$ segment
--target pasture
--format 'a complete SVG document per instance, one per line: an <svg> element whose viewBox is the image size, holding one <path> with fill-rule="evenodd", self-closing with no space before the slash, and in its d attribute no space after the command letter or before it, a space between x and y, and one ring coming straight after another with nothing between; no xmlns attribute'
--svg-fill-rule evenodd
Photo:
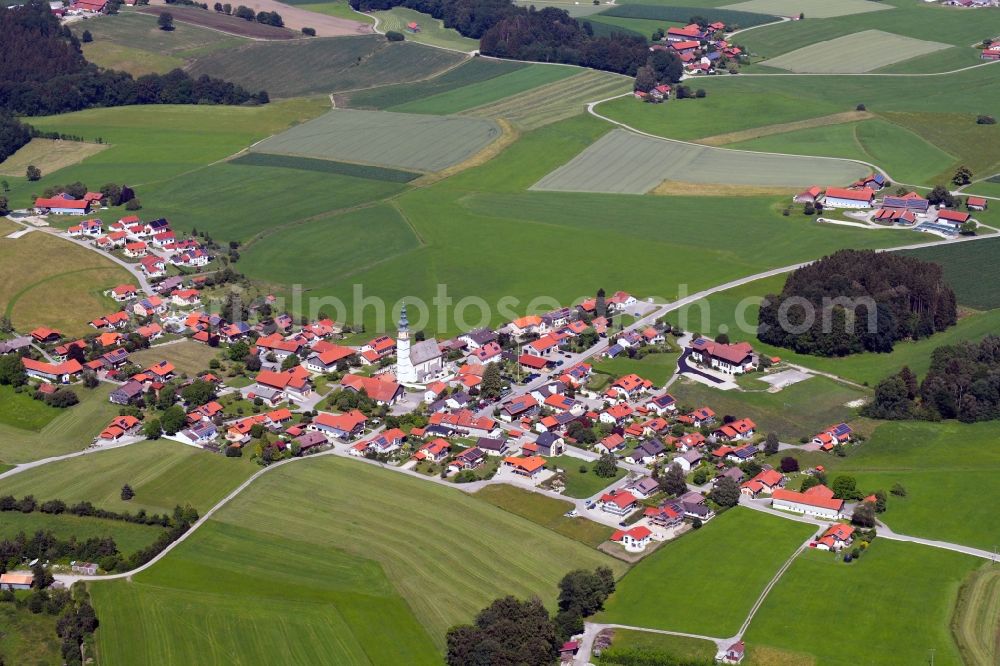
<svg viewBox="0 0 1000 666"><path fill-rule="evenodd" d="M747 11L731 8L713 6L709 7L679 6L645 3L641 1L637 4L629 3L615 6L601 13L598 20L602 20L606 17L614 17L626 19L639 19L659 22L659 27L664 28L669 27L668 23L687 25L692 17L699 16L710 22L721 21L730 26L738 26L744 29L776 21L778 17L765 12L760 12L755 10Z"/></svg>
<svg viewBox="0 0 1000 666"><path fill-rule="evenodd" d="M877 539L858 562L845 564L829 552L809 551L799 556L768 596L750 626L746 636L747 645L770 647L815 655L816 663L844 663L845 656L865 655L864 663L886 663L913 664L928 663L929 650L934 649L935 664L960 664L961 660L948 627L960 583L982 562L978 559L948 551L910 544ZM852 623L849 631L831 631L831 618L854 616L860 609L871 615L871 621Z"/></svg>
<svg viewBox="0 0 1000 666"><path fill-rule="evenodd" d="M202 514L260 467L246 459L233 459L168 440L149 441L47 464L0 480L0 494L12 494L18 497L31 494L38 498L57 498L68 502L89 501L98 507L116 511L145 509L149 513L171 512L176 505L190 504ZM120 500L120 489L126 482L133 487L136 496L128 502ZM117 413L116 407L101 428ZM77 448L81 448L84 443L77 441Z"/></svg>
<svg viewBox="0 0 1000 666"><path fill-rule="evenodd" d="M0 424L0 460L6 463L22 463L85 449L118 412L118 408L107 400L111 390L111 385L103 385L91 390L80 388L74 389L80 401L77 405L61 410L52 417L50 412L38 413L35 405L28 406L21 400L30 399L20 395L0 410L5 416ZM35 415L29 420L24 419L22 414L12 415L12 408L18 408ZM29 425L32 429L25 429L22 425Z"/></svg>
<svg viewBox="0 0 1000 666"><path fill-rule="evenodd" d="M814 531L810 526L738 507L717 516L700 529L689 532L674 542L666 544L634 566L619 582L617 588L595 621L622 624L713 636L731 636L737 631L761 592L781 566Z"/></svg>
<svg viewBox="0 0 1000 666"><path fill-rule="evenodd" d="M66 514L55 515L42 513L38 511L28 514L12 511L3 513L0 523L0 539L14 540L17 535L22 532L30 537L38 531L50 532L58 539L67 540L74 536L79 543L92 538L113 538L120 552L125 556L151 545L159 536L163 528L154 526ZM42 502L53 498L36 496L36 500Z"/></svg>
<svg viewBox="0 0 1000 666"><path fill-rule="evenodd" d="M438 117L377 111L338 109L254 145L252 151L339 160L386 167L427 171L439 171L468 159L500 136L500 128L492 121L455 117Z"/></svg>
<svg viewBox="0 0 1000 666"><path fill-rule="evenodd" d="M664 181L798 187L818 182L850 182L866 174L871 169L855 162L794 156L753 154L663 140L617 129L607 134L568 163L542 178L532 189L546 191L644 194Z"/></svg>
<svg viewBox="0 0 1000 666"><path fill-rule="evenodd" d="M797 73L865 73L921 55L940 50L951 48L950 44L920 40L879 30L867 30L811 45L767 60L763 64Z"/></svg>
<svg viewBox="0 0 1000 666"><path fill-rule="evenodd" d="M776 393L770 393L762 389L750 391L722 391L688 380L683 380L671 386L670 393L683 405L693 408L707 404L720 414L732 415L737 418L749 417L757 423L760 433L775 432L786 442L795 442L804 435L810 438L822 429L832 424L852 420L858 411L846 404L869 396L863 391L822 376L815 376L807 380L791 385Z"/></svg>
<svg viewBox="0 0 1000 666"><path fill-rule="evenodd" d="M392 663L431 664L441 661L434 644L376 561L343 553L328 544L277 535L213 520L151 569L128 580L91 583L90 590L101 624L94 638L103 664L226 664L277 661L288 663Z"/></svg>
<svg viewBox="0 0 1000 666"><path fill-rule="evenodd" d="M44 401L36 400L32 397L33 390L30 386L27 390L17 393L12 386L2 385L0 389L0 423L12 428L37 432L63 412L64 410L49 406Z"/></svg>
<svg viewBox="0 0 1000 666"><path fill-rule="evenodd" d="M332 93L425 79L461 63L465 56L444 50L427 47L411 42L390 43L381 35L342 36L335 39L296 40L281 42L256 42L245 47L217 52L197 59L190 68L191 74L196 77L202 74L219 77L255 90L264 89L273 97L290 97Z"/></svg>
<svg viewBox="0 0 1000 666"><path fill-rule="evenodd" d="M796 17L803 12L808 19L830 18L847 15L861 14L883 10L892 9L889 4L871 2L867 0L837 0L833 2L826 0L747 0L749 1L726 5L723 9L770 14L779 16Z"/></svg>
<svg viewBox="0 0 1000 666"><path fill-rule="evenodd" d="M192 378L207 370L211 359L218 358L220 354L218 349L187 339L183 339L169 343L156 345L149 348L137 351L130 355L129 360L141 367L146 368L164 360L168 361L176 367L178 374L183 374Z"/></svg>
<svg viewBox="0 0 1000 666"><path fill-rule="evenodd" d="M590 16L604 10L604 7L600 5L594 5L590 2L578 0L541 0L537 2L530 0L513 0L515 5L526 7L534 6L539 10L546 7L554 7L568 12L571 17L578 18Z"/></svg>
<svg viewBox="0 0 1000 666"><path fill-rule="evenodd" d="M404 7L394 7L389 10L370 13L379 20L378 27L383 32L394 31L404 34L406 40L446 49L468 52L478 49L479 44L477 40L462 36L457 30L444 27L442 20L433 18L430 14L423 13ZM411 23L416 23L420 26L416 32L411 32L407 26Z"/></svg>
<svg viewBox="0 0 1000 666"><path fill-rule="evenodd" d="M953 289L960 304L977 309L984 309L1000 308L1000 294L993 283L983 279L982 266L996 265L1000 260L1000 238L974 242L940 246L904 252L925 261L932 261L943 266L945 279Z"/></svg>
<svg viewBox="0 0 1000 666"><path fill-rule="evenodd" d="M980 569L972 573L963 583L952 620L952 631L965 663L996 663L1000 644L1000 570L993 566L983 565Z"/></svg>
<svg viewBox="0 0 1000 666"><path fill-rule="evenodd" d="M23 177L27 166L32 165L36 166L45 174L80 162L108 148L107 144L35 138L6 159L0 165L0 176L10 176Z"/></svg>
<svg viewBox="0 0 1000 666"><path fill-rule="evenodd" d="M570 518L564 515L574 507L572 503L505 484L493 484L485 487L475 493L472 497L482 500L562 535L594 547L609 539L613 531L610 527L580 517Z"/></svg>

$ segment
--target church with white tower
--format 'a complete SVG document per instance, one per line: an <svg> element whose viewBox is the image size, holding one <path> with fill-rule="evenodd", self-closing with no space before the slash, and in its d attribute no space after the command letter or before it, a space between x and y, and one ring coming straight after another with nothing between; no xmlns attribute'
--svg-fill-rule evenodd
<svg viewBox="0 0 1000 666"><path fill-rule="evenodd" d="M406 386L417 387L423 387L431 377L441 376L444 366L444 358L436 339L423 340L411 346L410 333L406 307L403 303L399 319L396 345L397 361L395 374L398 382Z"/></svg>

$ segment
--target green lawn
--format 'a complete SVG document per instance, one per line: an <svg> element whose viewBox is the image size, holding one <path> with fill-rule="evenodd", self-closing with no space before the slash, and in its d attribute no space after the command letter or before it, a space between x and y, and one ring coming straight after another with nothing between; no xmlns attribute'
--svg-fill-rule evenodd
<svg viewBox="0 0 1000 666"><path fill-rule="evenodd" d="M574 508L572 503L505 484L496 484L487 486L476 492L473 496L558 533L594 547L609 539L613 530L609 527L580 517L570 518L563 515Z"/></svg>
<svg viewBox="0 0 1000 666"><path fill-rule="evenodd" d="M606 611L597 616L597 621L715 636L729 636L737 631L762 590L786 560L814 531L810 526L742 508L735 508L720 515L701 528L665 545L639 563L619 582L617 590L606 604Z"/></svg>
<svg viewBox="0 0 1000 666"><path fill-rule="evenodd" d="M20 496L31 494L38 498L58 498L67 502L90 501L96 506L110 510L169 512L177 505L190 504L202 514L259 468L247 459L232 459L167 440L141 442L125 447L91 454L34 468L0 481L0 493ZM126 482L135 490L135 497L128 502L120 500L120 489Z"/></svg>
<svg viewBox="0 0 1000 666"><path fill-rule="evenodd" d="M32 386L25 387L24 391L17 393L12 386L0 386L0 424L13 428L37 432L57 417L63 413L62 409L48 406L44 401L35 400L32 395L34 391Z"/></svg>
<svg viewBox="0 0 1000 666"><path fill-rule="evenodd" d="M167 360L176 367L177 372L185 374L192 378L203 372L208 371L210 361L219 357L220 353L218 349L190 340L182 340L170 344L154 346L131 354L129 360L143 368L149 367L161 361Z"/></svg>
<svg viewBox="0 0 1000 666"><path fill-rule="evenodd" d="M106 383L92 390L74 387L80 402L73 407L58 410L54 417L37 430L27 430L11 425L11 419L0 423L0 459L7 463L20 463L68 453L86 448L99 433L118 412L118 407L107 400L112 387ZM37 409L35 405L22 402L22 395L15 400L3 400L4 407L0 413L7 409L8 404L30 411ZM34 426L41 425L41 419L33 419ZM26 422L18 419L21 424Z"/></svg>
<svg viewBox="0 0 1000 666"><path fill-rule="evenodd" d="M603 652L599 658L598 663L602 665L614 666L621 663L612 656L619 650L640 650L652 653L667 655L676 659L701 660L697 663L709 663L713 660L717 650L714 644L708 641L677 636L622 629L613 629L612 650Z"/></svg>
<svg viewBox="0 0 1000 666"><path fill-rule="evenodd" d="M33 666L60 666L64 663L60 650L61 640L56 633L56 617L45 614L33 614L25 608L18 609L13 603L0 603L0 635L4 638L0 643L0 656L7 664L29 664Z"/></svg>
<svg viewBox="0 0 1000 666"><path fill-rule="evenodd" d="M93 584L92 593L103 624L97 640L106 663L144 663L155 654L157 663L228 663L252 661L273 653L276 659L301 663L332 662L412 663L439 662L447 627L468 620L497 595L538 596L553 607L558 579L572 568L607 564L621 574L624 565L586 546L460 492L353 461L324 457L298 462L265 475L217 514L204 532L198 532L158 565L136 577L134 583ZM256 627L251 639L244 630L248 620Z"/></svg>
<svg viewBox="0 0 1000 666"><path fill-rule="evenodd" d="M671 386L670 392L681 404L694 408L701 405L709 405L719 414L731 415L737 418L749 417L756 422L761 433L776 432L785 442L796 442L803 436L811 437L827 426L852 419L857 413L856 408L847 407L846 403L869 397L863 391L822 376L814 377L792 385L776 393L767 393L765 383L752 391L722 391L688 380L683 380Z"/></svg>
<svg viewBox="0 0 1000 666"><path fill-rule="evenodd" d="M664 353L649 354L640 359L633 359L623 356L613 359L604 359L594 364L594 371L611 375L617 378L624 375L634 373L653 382L657 386L663 386L676 370L676 363L680 352L668 352Z"/></svg>
<svg viewBox="0 0 1000 666"><path fill-rule="evenodd" d="M581 499L589 497L600 491L609 485L625 476L625 470L618 468L614 477L601 477L594 473L594 462L588 462L574 456L565 455L547 458L548 467L555 466L565 471L565 487L564 494L569 497Z"/></svg>
<svg viewBox="0 0 1000 666"><path fill-rule="evenodd" d="M819 664L926 664L932 649L936 664L962 664L949 629L958 589L963 579L981 564L981 560L952 552L911 544L877 540L858 562L845 564L827 552L806 552L797 559L768 596L749 628L746 638L748 646L771 647L813 654ZM871 616L871 621L852 623L849 631L831 631L832 618L853 617L862 612Z"/></svg>
<svg viewBox="0 0 1000 666"><path fill-rule="evenodd" d="M28 514L12 511L3 513L0 523L0 539L14 539L21 531L30 538L37 531L51 532L58 539L67 540L72 537L81 542L91 538L113 537L120 552L125 556L151 545L159 536L163 528L132 523L89 517L83 517L66 514L55 515L42 513L38 511ZM58 496L36 496L36 500L41 502Z"/></svg>

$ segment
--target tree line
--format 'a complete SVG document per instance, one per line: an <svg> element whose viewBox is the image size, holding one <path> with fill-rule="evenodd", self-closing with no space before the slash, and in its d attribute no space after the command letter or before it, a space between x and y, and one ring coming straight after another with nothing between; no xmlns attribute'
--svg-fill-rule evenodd
<svg viewBox="0 0 1000 666"><path fill-rule="evenodd" d="M634 76L649 58L648 44L644 37L630 33L607 36L595 36L589 24L581 24L564 10L550 7L540 9L516 6L508 0L350 0L350 6L359 11L376 11L401 6L429 14L464 36L480 40L480 52L484 55L513 59L570 64Z"/></svg>
<svg viewBox="0 0 1000 666"><path fill-rule="evenodd" d="M990 335L978 342L965 342L937 347L932 353L930 369L919 386L915 374L907 367L883 380L876 386L874 398L863 410L863 414L875 418L894 420L917 419L937 420L944 419L957 419L964 422L974 422L1000 419L1000 335Z"/></svg>
<svg viewBox="0 0 1000 666"><path fill-rule="evenodd" d="M893 253L879 253L868 250L842 250L795 271L789 276L781 293L766 296L760 307L758 337L764 343L791 349L799 353L837 357L862 352L891 352L896 341L923 338L954 325L957 320L957 307L954 291L945 283L940 265Z"/></svg>
<svg viewBox="0 0 1000 666"><path fill-rule="evenodd" d="M166 74L149 74L135 78L128 73L98 68L83 57L79 41L66 26L61 26L46 4L38 0L31 0L17 8L0 8L0 34L4 34L4 56L0 61L0 108L23 115L45 115L79 110L92 107L109 107L139 104L264 104L270 100L265 91L252 93L237 85L207 76L194 79L184 71L176 69ZM4 137L9 132L22 136L10 123L0 123L0 132ZM7 142L0 139L0 151Z"/></svg>
<svg viewBox="0 0 1000 666"><path fill-rule="evenodd" d="M9 589L0 593L0 602L14 604L19 610L24 609L34 614L45 614L58 617L55 626L56 635L62 640L61 649L62 663L68 666L81 666L86 658L89 664L93 662L93 655L87 654L92 648L89 639L100 624L91 603L85 584L79 582L74 584L70 590L62 589L47 590L46 585L36 583L36 587L25 596L19 596ZM0 666L4 663L0 657Z"/></svg>

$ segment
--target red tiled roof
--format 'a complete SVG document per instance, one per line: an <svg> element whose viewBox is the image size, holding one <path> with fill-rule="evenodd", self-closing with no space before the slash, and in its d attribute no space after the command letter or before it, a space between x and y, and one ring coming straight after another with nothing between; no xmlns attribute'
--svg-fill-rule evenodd
<svg viewBox="0 0 1000 666"><path fill-rule="evenodd" d="M828 197L851 200L858 201L870 201L874 196L874 192L868 187L858 190L831 187L826 189L826 196Z"/></svg>

